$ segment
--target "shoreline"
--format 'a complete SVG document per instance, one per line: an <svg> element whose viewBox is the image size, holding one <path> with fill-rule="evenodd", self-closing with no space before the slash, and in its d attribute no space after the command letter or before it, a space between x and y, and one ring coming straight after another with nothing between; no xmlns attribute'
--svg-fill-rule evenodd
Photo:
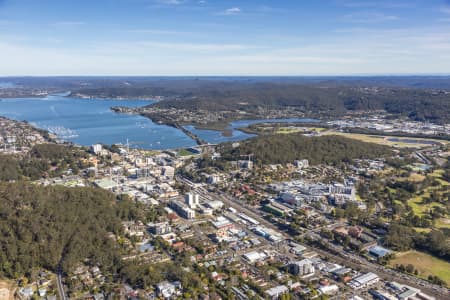
<svg viewBox="0 0 450 300"><path fill-rule="evenodd" d="M13 95L15 96L6 95L0 96L0 100L10 100L43 99L50 97L58 96L64 98L76 100L94 100L105 101L109 100L114 101L151 101L155 103L165 100L148 97L142 98L118 97L111 97L91 96L81 97L83 96L78 96L74 94L70 94L48 93L49 94L36 95L38 94L20 95Z"/></svg>
<svg viewBox="0 0 450 300"><path fill-rule="evenodd" d="M232 123L238 121L256 121L253 125L269 123L278 124L310 124L312 123L294 122L268 122L271 120L284 120L282 118L264 119L231 119L224 121L204 124L188 123L180 123L161 115L157 115L153 113L147 113L138 111L138 108L124 107L122 106L118 107L111 107L112 112L125 114L140 115L149 119L153 122L162 125L170 126L178 129L195 141L199 145L210 144L184 126L192 126L197 130L206 130L220 132L225 137L232 137L234 129L249 134L260 135L253 132L247 132L246 130L249 126L232 128ZM317 120L318 122L314 125L320 124L321 120ZM293 118L287 118L285 120L289 120ZM307 118L297 118L300 119L309 119Z"/></svg>
<svg viewBox="0 0 450 300"><path fill-rule="evenodd" d="M181 124L177 122L165 119L164 121L164 117L156 118L152 115L144 113L138 112L135 108L125 107L111 107L110 110L116 113L124 114L139 115L148 119L149 119L154 123L160 125L164 125L172 127L177 129L181 131L199 145L205 145L210 143L202 139L187 129Z"/></svg>

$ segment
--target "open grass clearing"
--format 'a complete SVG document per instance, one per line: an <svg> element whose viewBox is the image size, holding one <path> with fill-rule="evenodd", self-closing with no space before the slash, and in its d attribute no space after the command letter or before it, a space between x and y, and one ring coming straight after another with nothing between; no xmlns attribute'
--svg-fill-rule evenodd
<svg viewBox="0 0 450 300"><path fill-rule="evenodd" d="M424 175L417 173L413 172L413 174L412 172L408 178L409 181L412 182L422 182L426 177Z"/></svg>
<svg viewBox="0 0 450 300"><path fill-rule="evenodd" d="M326 130L325 128L315 127L303 127L290 126L286 127L279 127L275 133L280 134L287 134L301 132L315 132L319 133Z"/></svg>
<svg viewBox="0 0 450 300"><path fill-rule="evenodd" d="M430 194L429 189L422 194L423 195L418 195L408 200L408 204L412 209L416 215L421 216L426 213L431 209L434 207L443 207L443 205L439 203L435 202L429 203L423 203L423 199L430 196Z"/></svg>
<svg viewBox="0 0 450 300"><path fill-rule="evenodd" d="M424 228L418 227L414 227L414 230L417 232L423 233L427 233L431 231L431 228Z"/></svg>
<svg viewBox="0 0 450 300"><path fill-rule="evenodd" d="M15 284L11 281L2 279L0 279L0 299L5 300L12 300L14 299L14 295L16 288Z"/></svg>
<svg viewBox="0 0 450 300"><path fill-rule="evenodd" d="M443 280L450 286L450 263L443 260L422 252L416 251L408 251L406 252L396 253L396 258L390 261L390 266L395 268L396 264L400 265L401 264L405 265L412 264L418 271L421 278L426 278L430 275L437 276Z"/></svg>
<svg viewBox="0 0 450 300"><path fill-rule="evenodd" d="M439 218L440 219L436 220L435 225L437 228L445 228L450 229L450 218Z"/></svg>
<svg viewBox="0 0 450 300"><path fill-rule="evenodd" d="M427 177L423 175L415 172L413 172L407 177L398 177L397 180L400 181L406 181L418 183L419 182L421 182Z"/></svg>
<svg viewBox="0 0 450 300"><path fill-rule="evenodd" d="M420 141L428 142L431 141L439 143L443 143L447 144L448 142L444 141L429 139L416 138L402 137L394 137L373 135L363 134L350 133L346 133L335 131L328 131L323 134L328 135L338 135L353 139L359 140L364 142L373 143L395 147L400 148L419 148L428 147L431 145L427 143L420 143ZM418 142L416 143L406 142L406 140L414 140ZM388 139L394 139L392 138L398 139L395 141L391 141Z"/></svg>

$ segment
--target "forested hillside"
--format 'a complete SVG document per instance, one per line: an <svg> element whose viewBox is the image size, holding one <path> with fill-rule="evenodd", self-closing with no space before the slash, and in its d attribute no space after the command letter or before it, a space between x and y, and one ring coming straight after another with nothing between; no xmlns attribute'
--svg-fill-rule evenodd
<svg viewBox="0 0 450 300"><path fill-rule="evenodd" d="M428 90L405 88L362 88L335 86L330 87L293 84L266 84L245 85L238 88L212 88L199 91L193 91L184 95L180 99L159 102L155 106L163 108L182 108L192 110L203 109L213 111L236 110L251 111L257 108L281 108L291 107L303 111L308 115L339 116L349 111L362 110L385 110L390 113L409 117L414 120L427 120L435 122L450 122L450 93L434 93Z"/></svg>
<svg viewBox="0 0 450 300"><path fill-rule="evenodd" d="M0 155L0 181L27 179L35 180L47 175L56 176L61 175L61 172L69 167L76 174L78 170L87 166L87 164L82 162L81 158L87 157L87 154L85 150L71 146L51 144L41 144L33 147L27 155L23 157L15 157L8 155Z"/></svg>
<svg viewBox="0 0 450 300"><path fill-rule="evenodd" d="M257 163L268 164L280 164L291 163L295 160L302 159L308 159L311 164L318 164L322 163L331 164L335 164L361 158L373 158L382 156L392 153L388 147L379 145L371 144L338 136L307 137L300 134L295 133L293 134L283 134L257 137L241 142L239 147L233 148L231 143L222 144L220 151L224 160L238 160L249 154L253 154L254 158Z"/></svg>
<svg viewBox="0 0 450 300"><path fill-rule="evenodd" d="M108 269L116 267L118 258L115 242L108 238L108 231L117 233L121 231L120 217L121 213L113 195L103 190L90 188L66 188L57 186L47 187L37 186L22 182L16 183L0 183L0 276L15 278L29 273L33 268L42 267L56 271L59 262L66 272L78 263L89 258L91 263L98 263L103 268Z"/></svg>
<svg viewBox="0 0 450 300"><path fill-rule="evenodd" d="M267 77L247 77L159 78L155 77L79 78L13 78L7 79L24 88L46 87L62 91L72 90L72 96L107 98L149 98L162 95L166 100L160 102L156 105L165 108L172 107L190 109L202 109L215 111L232 110L252 111L256 108L272 108L293 107L308 114L312 113L327 116L338 116L348 111L360 110L383 109L390 113L407 116L414 120L426 120L442 123L450 123L450 81L448 76L407 77L397 77Z"/></svg>

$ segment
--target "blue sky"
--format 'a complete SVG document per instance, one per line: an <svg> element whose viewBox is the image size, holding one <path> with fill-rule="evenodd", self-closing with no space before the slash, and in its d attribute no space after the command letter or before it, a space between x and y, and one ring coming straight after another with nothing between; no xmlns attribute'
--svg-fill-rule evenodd
<svg viewBox="0 0 450 300"><path fill-rule="evenodd" d="M450 74L450 0L345 0L277 1L251 0L242 1L186 0L0 0L0 75L346 75L379 74Z"/></svg>

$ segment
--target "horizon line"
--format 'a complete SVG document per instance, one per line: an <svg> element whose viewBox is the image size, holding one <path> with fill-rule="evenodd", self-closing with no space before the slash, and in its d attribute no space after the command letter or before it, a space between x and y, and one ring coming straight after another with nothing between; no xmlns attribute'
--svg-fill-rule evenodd
<svg viewBox="0 0 450 300"><path fill-rule="evenodd" d="M55 78L59 77L60 78L64 77L68 78L75 77L105 77L116 78L120 77L139 78L175 78L179 77L200 78L230 78L234 77L253 78L268 78L272 77L283 78L308 78L340 77L418 77L422 76L441 77L446 77L450 76L450 73L357 73L353 74L322 74L286 75L269 74L259 75L232 75L228 74L218 75L207 75L209 74L201 75L188 74L172 75L141 75L119 74L107 75L103 74L87 75L58 75L54 74L50 75L0 75L0 78L47 78L51 77Z"/></svg>

